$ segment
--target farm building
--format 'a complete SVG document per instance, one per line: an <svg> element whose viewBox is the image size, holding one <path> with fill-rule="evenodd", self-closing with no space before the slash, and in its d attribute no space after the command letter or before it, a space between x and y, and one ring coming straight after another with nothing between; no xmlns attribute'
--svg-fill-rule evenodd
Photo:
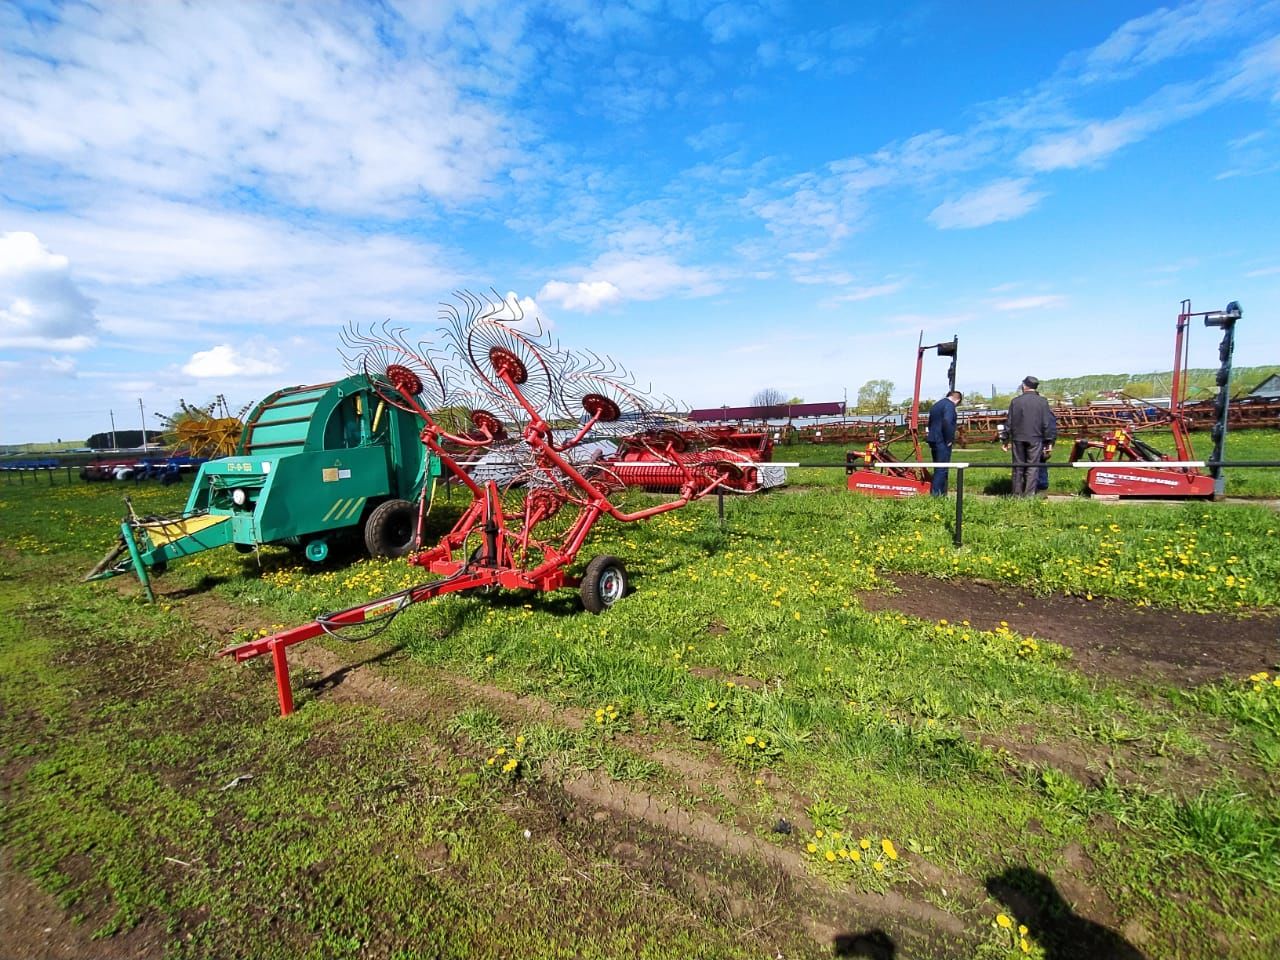
<svg viewBox="0 0 1280 960"><path fill-rule="evenodd" d="M1249 398L1270 399L1280 399L1280 374L1272 374L1252 389L1247 395Z"/></svg>

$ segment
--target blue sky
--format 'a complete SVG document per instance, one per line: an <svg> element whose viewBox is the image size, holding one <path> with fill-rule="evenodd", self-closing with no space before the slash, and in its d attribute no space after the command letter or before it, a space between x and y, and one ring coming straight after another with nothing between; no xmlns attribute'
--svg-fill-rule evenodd
<svg viewBox="0 0 1280 960"><path fill-rule="evenodd" d="M611 354L655 390L695 406L743 403L764 386L819 402L883 376L908 395L919 330L932 342L959 334L962 389L1009 388L1022 377L1168 368L1179 300L1210 310L1240 299L1237 364L1280 363L1280 2L876 4L681 0L385 3L7 4L0 8L0 442L82 438L108 422L136 426L138 398L152 412L225 394L235 406L282 386L339 376L338 333L345 323L393 319L425 334L436 325L437 304L457 288L496 288L534 310L565 344ZM1192 365L1216 365L1214 336L1193 331ZM946 366L934 361L924 391L937 394Z"/></svg>

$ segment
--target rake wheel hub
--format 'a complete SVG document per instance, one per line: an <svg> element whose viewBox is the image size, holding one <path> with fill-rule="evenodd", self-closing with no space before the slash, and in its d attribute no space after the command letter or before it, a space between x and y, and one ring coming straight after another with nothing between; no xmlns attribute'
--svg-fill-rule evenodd
<svg viewBox="0 0 1280 960"><path fill-rule="evenodd" d="M521 384L526 382L528 375L526 366L514 352L502 346L493 346L489 352L489 357L495 371L498 375L509 379L512 383Z"/></svg>
<svg viewBox="0 0 1280 960"><path fill-rule="evenodd" d="M478 428L496 439L505 436L505 430L500 420L491 412L481 409L471 410L469 417L472 422Z"/></svg>
<svg viewBox="0 0 1280 960"><path fill-rule="evenodd" d="M583 397L581 403L586 412L601 422L616 422L621 416L621 411L617 403L609 397L596 393L589 393Z"/></svg>
<svg viewBox="0 0 1280 960"><path fill-rule="evenodd" d="M405 396L418 396L423 390L423 382L416 373L408 367L397 364L387 366L386 376L394 388Z"/></svg>

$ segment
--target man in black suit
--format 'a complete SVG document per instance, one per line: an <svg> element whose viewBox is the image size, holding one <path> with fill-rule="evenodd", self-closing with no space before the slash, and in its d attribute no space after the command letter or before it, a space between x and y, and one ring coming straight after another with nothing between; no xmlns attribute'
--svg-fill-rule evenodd
<svg viewBox="0 0 1280 960"><path fill-rule="evenodd" d="M957 405L964 399L959 391L952 390L942 399L933 404L929 411L926 439L935 462L949 462L955 438L957 422ZM949 471L945 468L933 468L931 490L931 496L943 496L947 493L948 475Z"/></svg>

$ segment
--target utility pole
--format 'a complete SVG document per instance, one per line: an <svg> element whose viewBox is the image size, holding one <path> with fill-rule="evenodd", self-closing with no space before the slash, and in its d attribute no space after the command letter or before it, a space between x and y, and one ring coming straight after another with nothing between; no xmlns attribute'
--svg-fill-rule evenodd
<svg viewBox="0 0 1280 960"><path fill-rule="evenodd" d="M114 451L118 450L116 439L116 431L114 419L114 414L113 410L109 410L109 414L111 423L111 442L112 450Z"/></svg>
<svg viewBox="0 0 1280 960"><path fill-rule="evenodd" d="M143 402L140 397L138 401L140 413L142 429L142 437L141 444L144 452L148 449L148 445L145 416L145 412L143 406Z"/></svg>

